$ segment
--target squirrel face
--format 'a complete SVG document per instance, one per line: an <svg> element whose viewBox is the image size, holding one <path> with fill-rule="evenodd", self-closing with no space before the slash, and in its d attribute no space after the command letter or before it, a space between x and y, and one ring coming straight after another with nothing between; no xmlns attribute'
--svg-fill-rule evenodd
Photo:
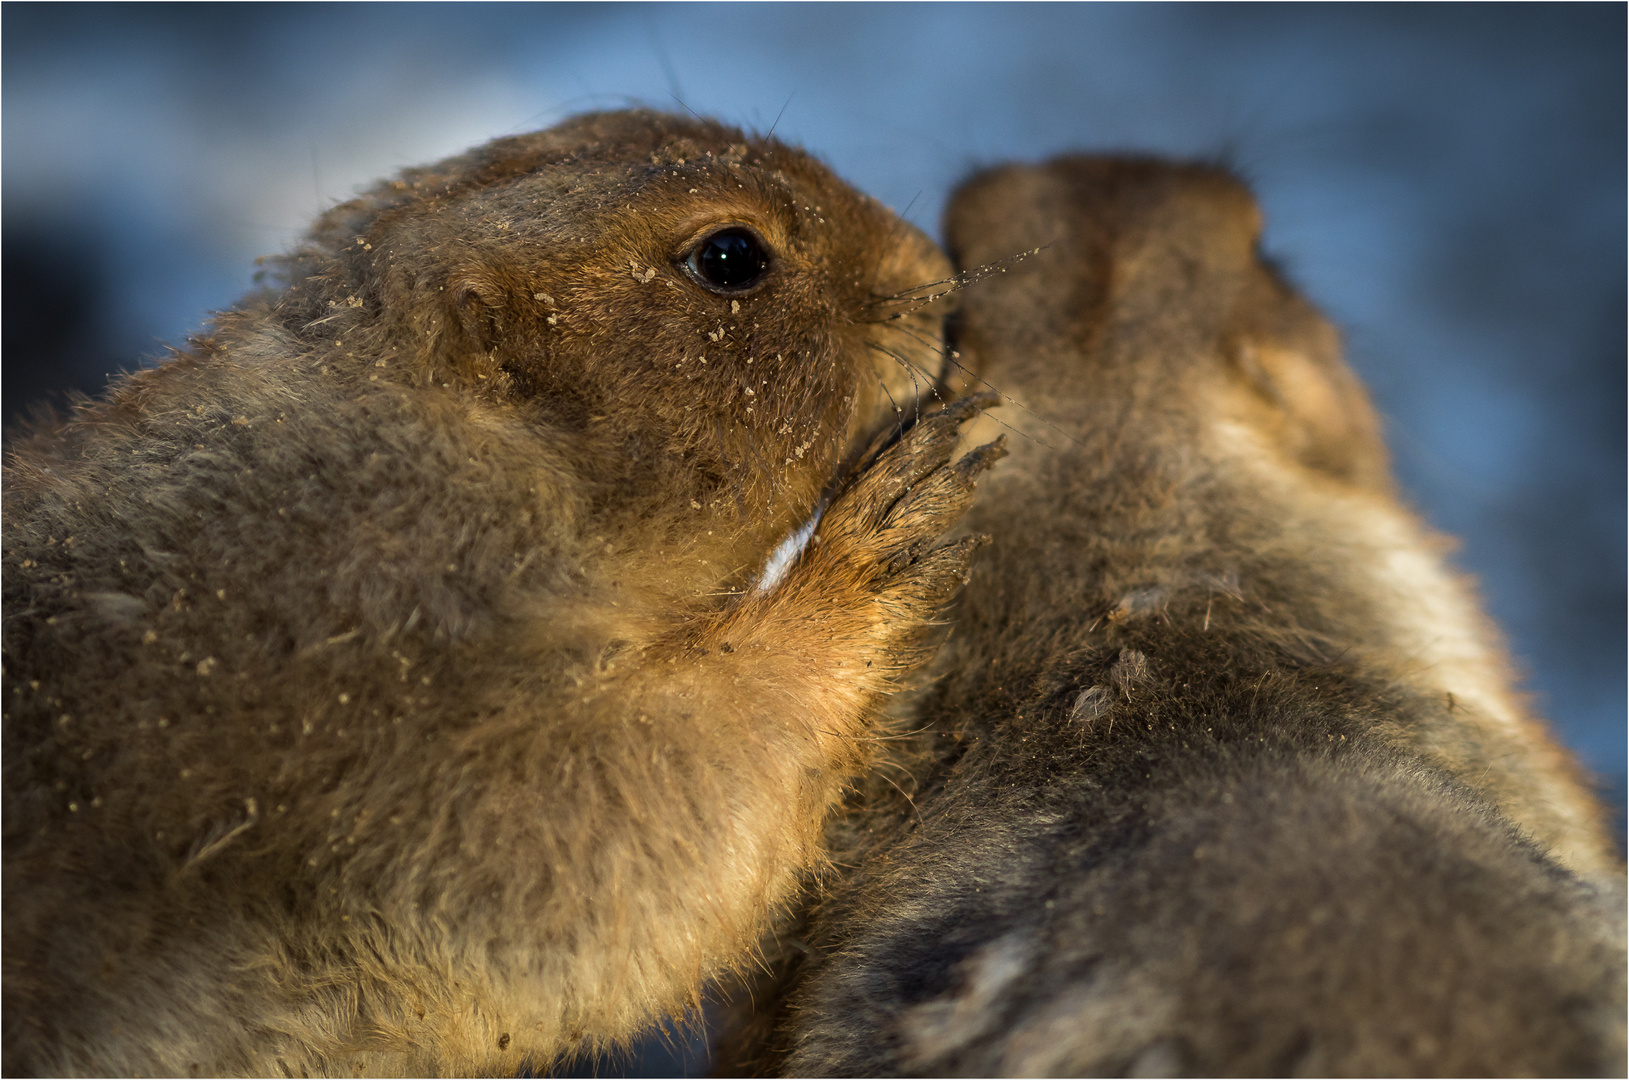
<svg viewBox="0 0 1629 1080"><path fill-rule="evenodd" d="M422 387L472 392L485 405L579 435L576 459L586 473L622 477L629 454L681 462L692 490L665 494L669 502L729 505L777 538L806 514L834 473L877 427L914 408L936 379L943 305L925 311L920 287L948 276L948 265L929 240L876 202L850 189L806 153L711 122L633 112L583 116L541 133L501 139L458 158L406 174L330 211L313 231L314 245L280 262L286 291L273 301L291 332L332 342L333 352L406 357L404 377Z"/></svg>

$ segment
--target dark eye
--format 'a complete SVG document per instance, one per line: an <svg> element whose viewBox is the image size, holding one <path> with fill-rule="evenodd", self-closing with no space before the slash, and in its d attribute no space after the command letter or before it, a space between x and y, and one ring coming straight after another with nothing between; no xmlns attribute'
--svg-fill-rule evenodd
<svg viewBox="0 0 1629 1080"><path fill-rule="evenodd" d="M743 228L728 228L708 236L686 259L686 266L701 284L716 291L739 291L758 281L763 275L770 259L755 234Z"/></svg>

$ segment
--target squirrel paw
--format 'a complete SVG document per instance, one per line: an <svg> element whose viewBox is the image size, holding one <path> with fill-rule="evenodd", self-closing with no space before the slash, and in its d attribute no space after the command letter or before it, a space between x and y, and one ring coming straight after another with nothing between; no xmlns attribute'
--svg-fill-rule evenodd
<svg viewBox="0 0 1629 1080"><path fill-rule="evenodd" d="M950 461L964 424L998 401L993 393L966 397L904 429L879 438L865 454L860 467L834 498L817 531L818 558L837 556L857 578L855 584L903 615L914 614L925 620L966 581L973 553L989 539L978 535L933 548L933 543L962 517L972 501L976 478L1006 453L1003 437Z"/></svg>

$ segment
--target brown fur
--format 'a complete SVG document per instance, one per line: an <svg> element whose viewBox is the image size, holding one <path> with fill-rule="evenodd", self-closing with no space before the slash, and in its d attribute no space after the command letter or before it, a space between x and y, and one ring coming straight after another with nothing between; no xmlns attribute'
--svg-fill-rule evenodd
<svg viewBox="0 0 1629 1080"><path fill-rule="evenodd" d="M1243 186L1217 170L1142 160L1066 158L1038 168L1001 168L972 180L953 200L949 230L956 258L969 268L1041 249L965 294L962 349L1014 405L991 414L1022 433L968 518L995 541L961 603L939 682L901 723L916 731L832 832L841 873L787 939L787 957L723 1059L729 1069L802 1075L1624 1075L1623 866L1575 769L1515 694L1497 635L1440 557L1445 545L1397 504L1372 408L1340 359L1334 331L1256 253L1260 215Z"/></svg>
<svg viewBox="0 0 1629 1080"><path fill-rule="evenodd" d="M510 1072L619 1037L694 1003L701 980L746 961L768 915L820 857L820 824L867 753L873 705L922 659L934 610L963 580L974 543L929 549L965 506L985 454L947 465L964 409L921 422L855 464L871 433L915 418L919 366L935 364L937 318L921 288L947 272L932 243L797 150L712 123L639 112L586 116L404 174L325 214L302 249L273 263L272 281L159 368L131 375L60 423L15 441L5 475L4 966L5 1072L126 1074ZM719 296L681 269L688 250L723 224L756 229L774 260L760 286ZM766 554L830 497L816 540L777 585L758 587Z"/></svg>

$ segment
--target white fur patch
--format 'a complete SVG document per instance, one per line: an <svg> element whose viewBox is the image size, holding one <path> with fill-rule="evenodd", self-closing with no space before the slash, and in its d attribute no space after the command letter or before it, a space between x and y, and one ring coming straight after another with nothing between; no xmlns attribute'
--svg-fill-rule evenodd
<svg viewBox="0 0 1629 1080"><path fill-rule="evenodd" d="M781 542L767 560L757 585L758 591L768 591L780 582L794 560L808 544L821 517L824 507L816 507L811 517Z"/></svg>

